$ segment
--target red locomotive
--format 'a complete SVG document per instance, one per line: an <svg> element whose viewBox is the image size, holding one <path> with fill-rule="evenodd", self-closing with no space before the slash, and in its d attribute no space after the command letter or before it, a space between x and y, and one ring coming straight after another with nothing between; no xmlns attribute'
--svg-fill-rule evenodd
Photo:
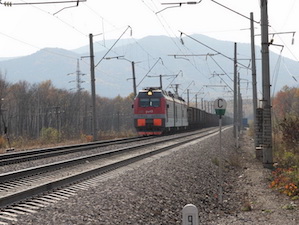
<svg viewBox="0 0 299 225"><path fill-rule="evenodd" d="M134 100L134 125L139 135L147 136L148 135L160 135L166 133L175 132L192 128L200 128L210 126L217 126L218 122L218 116L214 114L211 114L197 108L192 107L188 107L186 102L178 96L160 89L161 88L146 88L140 91L139 92ZM223 124L229 123L230 119L225 119Z"/></svg>
<svg viewBox="0 0 299 225"><path fill-rule="evenodd" d="M160 135L165 132L168 132L172 130L185 129L188 125L187 105L183 99L176 97L172 94L162 90L158 88L147 88L139 92L134 101L134 120L135 126L137 130L140 135Z"/></svg>

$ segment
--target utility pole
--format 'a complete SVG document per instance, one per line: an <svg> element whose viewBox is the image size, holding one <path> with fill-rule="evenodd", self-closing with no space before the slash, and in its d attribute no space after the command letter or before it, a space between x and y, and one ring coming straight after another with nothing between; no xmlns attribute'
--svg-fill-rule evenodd
<svg viewBox="0 0 299 225"><path fill-rule="evenodd" d="M175 93L178 97L178 88L180 84L174 84L175 88Z"/></svg>
<svg viewBox="0 0 299 225"><path fill-rule="evenodd" d="M150 76L150 75L147 77L159 77L160 86L159 86L162 91L163 88L162 80L162 76L164 76L164 75ZM167 76L166 74L165 76Z"/></svg>
<svg viewBox="0 0 299 225"><path fill-rule="evenodd" d="M147 77L159 77L160 87L161 91L163 89L163 85L162 78L165 77L174 77L172 76L176 77L179 75L160 75L162 74L155 76L148 75ZM166 90L168 87L168 86L164 89Z"/></svg>
<svg viewBox="0 0 299 225"><path fill-rule="evenodd" d="M81 81L81 75L85 75L83 74L82 74L80 70L79 59L77 59L77 64L76 77L76 81L77 93L80 93L81 89L81 83L84 81Z"/></svg>
<svg viewBox="0 0 299 225"><path fill-rule="evenodd" d="M79 59L77 59L77 68L75 74L76 74L76 87L78 95L80 93L82 89L81 87L81 83L85 82L81 80L81 76L83 76L86 74L81 73L80 68ZM70 74L66 74L69 75L73 75L74 73L68 73ZM69 83L73 82L75 81L69 81Z"/></svg>
<svg viewBox="0 0 299 225"><path fill-rule="evenodd" d="M252 82L253 100L253 114L254 130L253 128L254 133L254 137L255 147L257 147L257 139L256 135L257 121L256 117L257 103L257 90L256 71L256 63L255 52L255 48L254 29L254 19L252 11L250 14L250 18L251 36L251 51L252 69Z"/></svg>
<svg viewBox="0 0 299 225"><path fill-rule="evenodd" d="M238 98L237 91L238 93L237 82L237 43L234 43L234 136L236 140L236 145L238 148L238 125L237 127L238 119Z"/></svg>
<svg viewBox="0 0 299 225"><path fill-rule="evenodd" d="M97 126L96 117L96 99L95 80L95 72L94 59L93 40L93 35L91 34L89 34L90 50L90 66L91 80L91 84L92 110L92 129L93 141L96 141L97 139L97 131L96 124Z"/></svg>
<svg viewBox="0 0 299 225"><path fill-rule="evenodd" d="M127 61L131 63L132 71L133 86L134 98L137 95L136 84L135 67L135 62L133 61L127 60L129 59L124 58L124 56L116 56L112 57L105 57L104 59L108 60L113 59L123 60ZM128 78L127 80L129 80Z"/></svg>
<svg viewBox="0 0 299 225"><path fill-rule="evenodd" d="M187 89L187 105L189 108L189 89Z"/></svg>
<svg viewBox="0 0 299 225"><path fill-rule="evenodd" d="M135 69L135 62L133 61L131 61L132 69L133 83L133 84L134 97L137 95L136 84Z"/></svg>
<svg viewBox="0 0 299 225"><path fill-rule="evenodd" d="M85 81L81 81L81 76L86 74L81 73L80 68L79 59L77 59L77 69L76 74L77 90L77 116L78 116L76 124L78 133L79 134L80 129L81 131L81 111L82 113L81 106L81 89L82 91L81 84Z"/></svg>
<svg viewBox="0 0 299 225"><path fill-rule="evenodd" d="M237 82L238 90L237 88L238 92L237 94L238 98L238 133L240 134L241 129L242 115L242 106L241 93L240 89L241 91L240 84L240 73L238 72Z"/></svg>
<svg viewBox="0 0 299 225"><path fill-rule="evenodd" d="M263 166L266 168L272 169L273 167L272 142L272 130L271 111L271 107L270 84L270 79L269 60L269 56L268 23L268 17L267 0L260 0L261 12L261 41L262 51L261 49L262 57L262 73L263 107Z"/></svg>
<svg viewBox="0 0 299 225"><path fill-rule="evenodd" d="M60 106L55 106L54 108L55 112L54 112L56 116L56 128L58 132L58 134L57 141L60 142L61 131L60 127L61 129L61 113L62 111L60 110Z"/></svg>
<svg viewBox="0 0 299 225"><path fill-rule="evenodd" d="M79 59L77 59L77 68L75 74L76 74L76 90L77 88L76 95L76 102L74 110L75 110L74 113L75 113L77 118L75 126L78 133L78 135L81 129L80 124L81 126L81 114L82 110L80 110L81 108L81 89L82 91L81 85L84 81L81 80L81 76L86 75L82 73L81 74L80 68ZM66 75L73 75L74 73L70 73ZM72 82L74 81L69 81L69 83Z"/></svg>

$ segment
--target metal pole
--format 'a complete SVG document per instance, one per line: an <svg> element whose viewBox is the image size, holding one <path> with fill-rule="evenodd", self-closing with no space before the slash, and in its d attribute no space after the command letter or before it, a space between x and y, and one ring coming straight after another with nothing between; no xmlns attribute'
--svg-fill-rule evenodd
<svg viewBox="0 0 299 225"><path fill-rule="evenodd" d="M0 97L0 135L2 135L2 126L1 122L3 121L2 108L2 100L3 100L1 96ZM4 127L4 124L3 125Z"/></svg>
<svg viewBox="0 0 299 225"><path fill-rule="evenodd" d="M253 100L253 119L254 129L253 127L254 137L255 147L257 147L256 133L257 121L256 117L257 103L257 90L256 71L256 63L255 52L255 48L254 29L254 19L252 11L250 14L250 18L251 22L250 21L251 27L251 51L252 69L252 74Z"/></svg>
<svg viewBox="0 0 299 225"><path fill-rule="evenodd" d="M207 106L207 111L209 114L210 110L210 104L209 103L211 102L208 101L206 102Z"/></svg>
<svg viewBox="0 0 299 225"><path fill-rule="evenodd" d="M261 0L261 41L262 51L261 49L262 57L262 76L263 98L263 128L264 126L263 133L263 166L266 168L273 169L272 142L272 132L271 109L271 104L270 81L269 57L268 23L268 19L267 0Z"/></svg>
<svg viewBox="0 0 299 225"><path fill-rule="evenodd" d="M178 95L178 88L179 84L176 84L175 87L175 94Z"/></svg>
<svg viewBox="0 0 299 225"><path fill-rule="evenodd" d="M222 174L223 166L222 157L223 159L222 152L222 121L222 117L223 116L219 115L219 203L222 204L223 202L223 176Z"/></svg>
<svg viewBox="0 0 299 225"><path fill-rule="evenodd" d="M187 89L187 105L189 108L189 89Z"/></svg>
<svg viewBox="0 0 299 225"><path fill-rule="evenodd" d="M91 34L89 34L90 48L90 66L91 80L91 84L92 110L92 133L94 142L96 140L97 140L96 116L96 99L95 80L95 72L94 59L93 40L93 35Z"/></svg>
<svg viewBox="0 0 299 225"><path fill-rule="evenodd" d="M240 84L240 73L238 73L238 133L240 134L241 129L242 115L242 111L241 98L241 94L240 89L241 91Z"/></svg>
<svg viewBox="0 0 299 225"><path fill-rule="evenodd" d="M134 97L137 95L136 84L135 69L135 64L133 60L131 63L132 67L132 71L133 81L133 85Z"/></svg>
<svg viewBox="0 0 299 225"><path fill-rule="evenodd" d="M234 43L234 136L236 140L236 144L237 143L238 135L238 125L237 127L238 115L237 104L238 100L237 89L237 43ZM238 147L238 144L235 145Z"/></svg>

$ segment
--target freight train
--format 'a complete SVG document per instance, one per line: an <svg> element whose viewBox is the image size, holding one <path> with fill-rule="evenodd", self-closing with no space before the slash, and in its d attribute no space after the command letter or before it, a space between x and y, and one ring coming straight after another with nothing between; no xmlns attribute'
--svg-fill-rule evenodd
<svg viewBox="0 0 299 225"><path fill-rule="evenodd" d="M185 101L180 97L170 92L165 91L158 88L151 87L140 90L134 100L133 109L134 107L134 125L139 135L147 136L148 135L159 135L176 132L189 129L197 129L205 127L218 126L219 117L215 114L212 114L194 107L189 107ZM232 122L231 118L226 117L222 117L222 124L226 125Z"/></svg>

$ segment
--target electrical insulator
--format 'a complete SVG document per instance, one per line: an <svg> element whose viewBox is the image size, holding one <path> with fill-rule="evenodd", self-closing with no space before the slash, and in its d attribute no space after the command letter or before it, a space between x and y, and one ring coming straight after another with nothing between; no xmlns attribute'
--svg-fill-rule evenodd
<svg viewBox="0 0 299 225"><path fill-rule="evenodd" d="M10 2L5 2L3 3L5 7L6 6L11 7L12 5L12 3Z"/></svg>

